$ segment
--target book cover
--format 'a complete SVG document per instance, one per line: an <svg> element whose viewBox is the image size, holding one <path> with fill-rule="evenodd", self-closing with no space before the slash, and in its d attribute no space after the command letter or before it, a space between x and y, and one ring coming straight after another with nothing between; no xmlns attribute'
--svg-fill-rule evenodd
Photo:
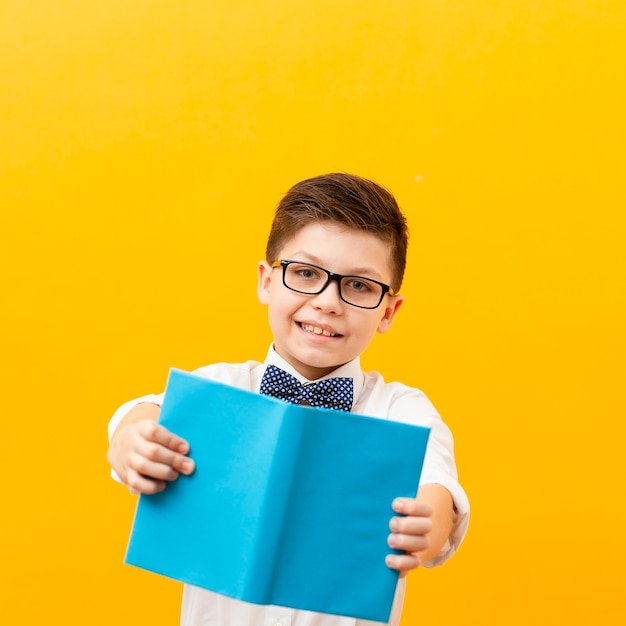
<svg viewBox="0 0 626 626"><path fill-rule="evenodd" d="M126 558L129 564L247 602L269 604L378 621L388 621L399 574L385 565L393 498L400 496L415 496L430 429L338 411L295 405L211 381L179 370L171 370L159 422L188 441L197 470L189 477L181 476L162 493L139 498Z"/></svg>

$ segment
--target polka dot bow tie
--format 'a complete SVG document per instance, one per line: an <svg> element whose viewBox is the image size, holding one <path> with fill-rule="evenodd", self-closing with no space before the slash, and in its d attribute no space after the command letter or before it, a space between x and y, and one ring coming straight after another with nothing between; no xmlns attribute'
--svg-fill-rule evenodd
<svg viewBox="0 0 626 626"><path fill-rule="evenodd" d="M332 378L306 384L302 384L292 375L273 365L268 365L262 379L260 390L262 394L278 398L294 404L301 404L350 412L352 407L353 397L353 378L342 377Z"/></svg>

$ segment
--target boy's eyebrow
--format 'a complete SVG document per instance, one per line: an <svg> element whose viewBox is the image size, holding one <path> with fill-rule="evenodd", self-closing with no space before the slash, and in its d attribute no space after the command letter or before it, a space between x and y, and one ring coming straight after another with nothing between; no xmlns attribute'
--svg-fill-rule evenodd
<svg viewBox="0 0 626 626"><path fill-rule="evenodd" d="M381 281L381 275L374 267L369 266L367 267L358 267L354 268L346 275L353 276L369 277ZM313 254L301 250L293 253L290 258L293 260L304 260L324 268L327 269L322 260ZM331 268L329 271L333 271Z"/></svg>

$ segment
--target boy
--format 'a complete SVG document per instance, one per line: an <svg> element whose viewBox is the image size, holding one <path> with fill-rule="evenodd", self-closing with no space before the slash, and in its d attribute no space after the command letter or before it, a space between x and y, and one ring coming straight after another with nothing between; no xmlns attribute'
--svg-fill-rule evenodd
<svg viewBox="0 0 626 626"><path fill-rule="evenodd" d="M196 374L241 388L281 396L281 381L294 376L301 384L299 396L284 399L430 427L431 432L417 498L397 498L392 504L397 515L390 520L389 546L404 553L388 555L386 565L401 572L389 625L399 625L406 574L420 565L438 565L452 555L464 537L469 515L468 501L456 478L451 434L423 393L397 383L386 384L378 373L363 373L358 360L376 332L387 332L404 299L398 292L404 274L408 234L405 219L391 194L373 182L349 174L328 174L297 183L278 204L267 245L265 261L258 263L258 298L267 308L274 341L264 363L216 364L196 370ZM194 461L187 456L190 444L156 423L162 396L149 396L122 405L111 420L108 459L115 476L135 493L151 494L163 490L169 482L194 471ZM268 606L252 605L188 585L184 588L181 625L242 626L263 625L302 626L365 626L374 622ZM310 381L338 378L349 379L349 391L329 398L305 398ZM348 397L348 406L334 404Z"/></svg>

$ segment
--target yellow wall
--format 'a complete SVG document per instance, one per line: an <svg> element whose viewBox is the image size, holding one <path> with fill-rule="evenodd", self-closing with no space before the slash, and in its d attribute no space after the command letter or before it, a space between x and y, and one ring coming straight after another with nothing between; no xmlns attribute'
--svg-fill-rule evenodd
<svg viewBox="0 0 626 626"><path fill-rule="evenodd" d="M408 300L391 333L376 340L363 364L425 390L455 432L460 472L474 509L470 533L459 554L445 568L413 574L404 624L617 624L623 620L624 505L625 253L625 118L626 4L620 0L399 0L175 2L171 0L41 1L1 0L0 5L0 260L3 478L1 622L8 624L175 624L178 616L178 585L121 564L135 501L107 477L105 425L121 401L162 387L170 365L188 369L213 361L263 358L269 340L264 310L255 300L255 272L274 205L289 185L304 177L332 170L351 171L375 178L395 192L413 227L410 268L403 288Z"/></svg>

